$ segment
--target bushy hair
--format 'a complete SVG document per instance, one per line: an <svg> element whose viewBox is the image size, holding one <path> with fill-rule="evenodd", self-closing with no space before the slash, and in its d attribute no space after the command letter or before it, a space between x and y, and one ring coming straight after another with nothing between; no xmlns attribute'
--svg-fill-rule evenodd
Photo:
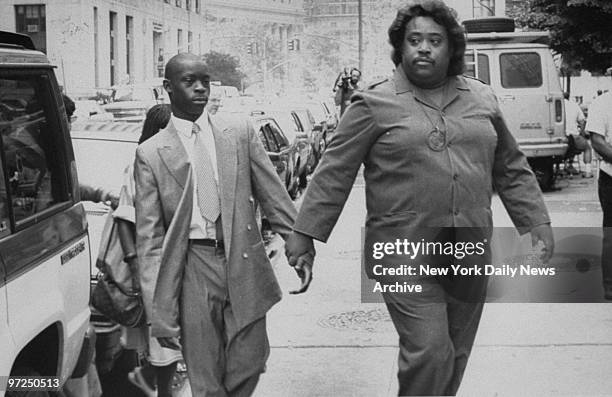
<svg viewBox="0 0 612 397"><path fill-rule="evenodd" d="M140 144L153 136L162 129L166 127L170 120L171 114L171 108L169 104L157 104L150 108L147 112L143 126L141 135L138 142Z"/></svg>
<svg viewBox="0 0 612 397"><path fill-rule="evenodd" d="M430 17L438 24L445 28L448 36L451 55L447 75L452 76L462 74L465 68L464 57L466 46L466 39L463 27L457 22L457 13L442 1L438 0L413 0L398 10L397 15L388 30L389 41L393 48L391 56L392 61L396 66L401 63L405 32L407 24L414 18L419 16L424 17Z"/></svg>

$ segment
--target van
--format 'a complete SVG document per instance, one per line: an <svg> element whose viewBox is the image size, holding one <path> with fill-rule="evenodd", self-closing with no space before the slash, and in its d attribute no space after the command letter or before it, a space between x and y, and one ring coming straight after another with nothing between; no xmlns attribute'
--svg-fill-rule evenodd
<svg viewBox="0 0 612 397"><path fill-rule="evenodd" d="M509 128L527 158L543 190L549 190L554 185L554 165L562 161L568 148L568 144L565 132L565 121L563 95L557 69L548 43L549 37L547 32L514 32L514 20L508 18L488 18L469 20L462 22L467 32L467 47L465 55L466 67L466 75L474 77L491 86L495 92Z"/></svg>
<svg viewBox="0 0 612 397"><path fill-rule="evenodd" d="M90 252L86 215L80 200L78 182L68 123L60 90L51 64L43 53L35 50L30 37L6 32L0 32L0 341L0 395L14 396L16 392L7 389L7 376L52 376L60 387L71 377L80 377L85 374L92 357L94 335L90 323Z"/></svg>

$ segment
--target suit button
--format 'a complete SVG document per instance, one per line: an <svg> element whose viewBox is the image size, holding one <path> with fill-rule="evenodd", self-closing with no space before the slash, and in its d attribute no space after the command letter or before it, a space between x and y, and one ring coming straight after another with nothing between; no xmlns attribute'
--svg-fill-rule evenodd
<svg viewBox="0 0 612 397"><path fill-rule="evenodd" d="M248 254L247 253L243 253L242 256L244 259L248 259Z"/></svg>
<svg viewBox="0 0 612 397"><path fill-rule="evenodd" d="M453 176L453 180L455 180L455 182L458 178L459 177L458 174L454 174Z"/></svg>
<svg viewBox="0 0 612 397"><path fill-rule="evenodd" d="M247 226L247 230L250 230L248 231L252 230L252 228L251 224L248 224Z"/></svg>
<svg viewBox="0 0 612 397"><path fill-rule="evenodd" d="M457 209L454 210L454 215L459 215L459 210Z"/></svg>
<svg viewBox="0 0 612 397"><path fill-rule="evenodd" d="M253 203L254 201L254 199L251 195L248 200L249 200L250 203Z"/></svg>

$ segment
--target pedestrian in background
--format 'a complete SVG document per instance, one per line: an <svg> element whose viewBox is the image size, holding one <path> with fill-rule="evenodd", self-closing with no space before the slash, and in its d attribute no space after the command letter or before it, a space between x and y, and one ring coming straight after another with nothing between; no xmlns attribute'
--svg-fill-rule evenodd
<svg viewBox="0 0 612 397"><path fill-rule="evenodd" d="M290 264L311 271L308 265L300 264L297 258L308 252L314 252L313 239L326 242L343 208L360 167L364 166L367 210L365 240L375 235L381 241L394 241L403 236L391 235L390 228L399 227L407 231L425 232L431 228L440 228L448 241L461 241L460 228L482 228L489 238L492 229L491 196L495 188L520 234L531 232L532 244L544 243L543 261L552 257L554 243L548 214L536 179L505 122L492 89L479 81L461 76L464 68L465 35L452 10L439 0L412 1L400 10L389 30L389 39L393 48L392 59L396 67L393 77L355 93L305 194L294 229L286 244L286 252ZM408 294L383 292L383 297L399 337L400 348L398 366L399 395L454 395L458 390L476 334L486 293L486 276L465 280L431 277L417 279L424 284L422 293Z"/></svg>
<svg viewBox="0 0 612 397"><path fill-rule="evenodd" d="M564 92L564 98L566 117L566 134L571 141L570 145L576 150L582 151L583 157L583 161L585 165L585 169L583 172L583 176L589 178L593 177L591 164L592 156L591 147L586 136L584 126L585 128L586 119L579 105L575 102L570 100L569 92ZM568 167L567 171L573 174L580 173L573 166L573 157L568 160Z"/></svg>
<svg viewBox="0 0 612 397"><path fill-rule="evenodd" d="M137 250L142 272L140 280L155 286L153 296L143 287L143 297L152 326L152 333L162 345L183 351L193 396L247 396L252 394L264 369L270 351L266 328L266 312L282 297L256 221L255 200L259 205L274 231L285 237L290 233L296 211L250 121L246 117L220 114L213 118L204 111L210 91L210 76L205 63L193 54L181 53L169 60L165 69L164 87L169 94L172 111L170 122L166 128L137 148L135 165Z"/></svg>
<svg viewBox="0 0 612 397"><path fill-rule="evenodd" d="M360 89L359 83L361 78L361 71L354 67L348 72L346 70L338 76L334 87L335 97L335 104L340 107L340 115L342 115L347 107L350 103L350 99L355 91Z"/></svg>
<svg viewBox="0 0 612 397"><path fill-rule="evenodd" d="M598 181L598 194L603 213L603 235L601 259L604 293L604 298L608 300L612 300L612 92L600 94L591 104L588 111L588 117L585 129L591 137L593 148L602 158ZM607 74L612 74L612 67L607 69Z"/></svg>
<svg viewBox="0 0 612 397"><path fill-rule="evenodd" d="M150 328L147 324L139 328L131 328L123 327L123 342L125 348L136 350L142 355L146 355L146 364L135 368L128 375L128 380L143 391L147 397L170 397L172 393L172 380L176 370L177 363L183 358L180 352L162 347L156 339L150 337ZM135 218L135 208L134 204L135 190L134 172L133 163L126 168L124 175L124 181L120 194L119 205L113 214L118 226L118 231L126 262L133 273L140 274L140 264L136 253ZM141 144L156 134L168 124L171 112L169 104L158 104L149 109L146 116L138 143ZM139 288L155 288L151 285L142 283ZM152 294L153 290L147 293Z"/></svg>

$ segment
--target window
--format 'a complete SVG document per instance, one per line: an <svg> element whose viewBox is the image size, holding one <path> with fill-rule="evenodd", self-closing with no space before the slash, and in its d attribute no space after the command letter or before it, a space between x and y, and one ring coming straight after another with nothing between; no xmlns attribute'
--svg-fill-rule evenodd
<svg viewBox="0 0 612 397"><path fill-rule="evenodd" d="M200 13L200 0L195 0L195 11L196 13Z"/></svg>
<svg viewBox="0 0 612 397"><path fill-rule="evenodd" d="M65 170L69 168L64 158L65 152L61 143L62 134L57 133L60 129L59 119L53 112L51 86L47 76L24 71L17 75L0 74L0 137L1 157L0 204L0 236L10 225L17 230L26 224L33 223L45 217L42 213L53 213L52 208L70 201L68 177Z"/></svg>
<svg viewBox="0 0 612 397"><path fill-rule="evenodd" d="M185 9L189 11L190 9L191 11L191 1L189 0L185 0Z"/></svg>
<svg viewBox="0 0 612 397"><path fill-rule="evenodd" d="M30 36L34 44L37 49L46 53L46 11L44 3L43 5L15 5L16 27L16 32L25 34Z"/></svg>
<svg viewBox="0 0 612 397"><path fill-rule="evenodd" d="M188 31L188 33L187 51L190 53L192 53L193 47L193 33L190 31Z"/></svg>
<svg viewBox="0 0 612 397"><path fill-rule="evenodd" d="M474 62L474 53L468 50L465 54L466 71L465 72L466 75L477 78L482 81L489 85L490 85L490 80L489 57L485 54L478 54L477 58L478 60L478 72L476 75L476 70Z"/></svg>
<svg viewBox="0 0 612 397"><path fill-rule="evenodd" d="M118 44L117 39L117 13L111 11L109 14L109 25L110 59L110 84L112 85L116 84L117 80L117 54L118 50L117 48Z"/></svg>
<svg viewBox="0 0 612 397"><path fill-rule="evenodd" d="M133 17L129 16L126 16L126 71L127 75L131 77L133 69L133 62L134 50L133 46L134 44L133 29L134 31L133 24Z"/></svg>
<svg viewBox="0 0 612 397"><path fill-rule="evenodd" d="M270 130L273 138L275 142L275 145L277 149L277 151L281 151L289 145L288 139L286 137L282 132L276 123L272 121L270 121L268 125L268 127Z"/></svg>
<svg viewBox="0 0 612 397"><path fill-rule="evenodd" d="M500 55L501 81L503 88L521 88L538 87L542 85L542 79L541 60L539 54L534 52L525 52L521 53L506 53Z"/></svg>
<svg viewBox="0 0 612 397"><path fill-rule="evenodd" d="M177 53L183 52L184 51L183 44L183 31L182 29L178 29L177 32Z"/></svg>

